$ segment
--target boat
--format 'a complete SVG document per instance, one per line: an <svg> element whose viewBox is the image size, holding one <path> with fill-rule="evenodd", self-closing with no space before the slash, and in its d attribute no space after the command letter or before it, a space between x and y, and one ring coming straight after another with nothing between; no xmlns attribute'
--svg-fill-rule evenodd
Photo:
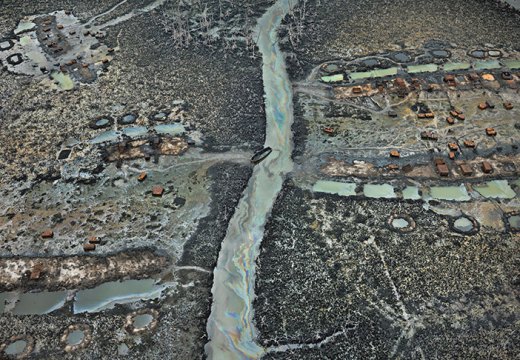
<svg viewBox="0 0 520 360"><path fill-rule="evenodd" d="M263 160L272 152L272 148L270 147L265 147L254 154L251 159L251 162L256 164L257 163L261 162Z"/></svg>

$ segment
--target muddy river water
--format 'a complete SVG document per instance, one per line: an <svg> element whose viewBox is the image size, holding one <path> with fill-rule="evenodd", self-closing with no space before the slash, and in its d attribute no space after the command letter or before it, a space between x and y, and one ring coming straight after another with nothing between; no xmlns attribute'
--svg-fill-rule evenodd
<svg viewBox="0 0 520 360"><path fill-rule="evenodd" d="M255 359L262 356L264 349L255 343L256 331L253 322L253 312L252 305L254 297L255 263L263 235L266 219L281 188L286 174L292 170L291 152L293 147L291 129L293 120L292 97L292 87L287 74L284 57L278 45L277 30L282 19L298 1L292 0L279 0L260 18L256 28L257 44L263 58L263 77L265 96L266 118L266 136L265 145L273 148L273 153L265 160L255 167L253 174L229 224L226 236L223 241L214 275L214 281L212 290L213 300L211 311L207 326L209 341L205 348L208 359Z"/></svg>

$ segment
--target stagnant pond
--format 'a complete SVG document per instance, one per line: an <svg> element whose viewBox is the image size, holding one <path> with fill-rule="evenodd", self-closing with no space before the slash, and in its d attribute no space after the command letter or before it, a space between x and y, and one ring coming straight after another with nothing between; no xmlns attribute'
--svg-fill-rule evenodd
<svg viewBox="0 0 520 360"><path fill-rule="evenodd" d="M73 290L68 290L52 292L47 291L22 293L16 292L0 293L0 313L7 312L18 315L38 315L47 314L59 309L66 305L67 298L72 298L73 310L74 314L88 312L93 313L114 307L115 304L120 304L131 303L140 300L146 300L159 298L164 290L170 285L166 284L157 284L157 280L151 279L143 279L141 280L127 280L103 283L91 289L86 289L77 291Z"/></svg>
<svg viewBox="0 0 520 360"><path fill-rule="evenodd" d="M291 126L293 121L292 96L292 87L287 74L284 57L278 45L277 30L282 19L298 1L292 0L278 0L259 20L256 29L257 44L263 58L263 75L266 111L266 146L273 147L273 153L265 160L256 166L252 176L229 224L214 272L214 281L212 290L213 300L211 311L207 326L209 341L204 348L209 359L257 359L264 353L264 349L255 343L256 331L253 322L253 314L252 303L254 298L255 264L267 217L280 190L286 174L292 170L293 164L291 160L292 144Z"/></svg>

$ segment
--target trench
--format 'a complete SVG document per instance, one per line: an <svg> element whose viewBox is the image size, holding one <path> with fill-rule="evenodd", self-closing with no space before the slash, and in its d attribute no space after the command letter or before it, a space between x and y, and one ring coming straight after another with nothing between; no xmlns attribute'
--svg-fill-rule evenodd
<svg viewBox="0 0 520 360"><path fill-rule="evenodd" d="M209 341L204 348L209 359L256 359L261 357L266 351L255 342L256 330L253 321L253 309L255 274L255 263L263 236L265 223L283 183L285 177L293 168L291 156L293 146L291 128L293 120L292 95L292 87L287 74L284 56L278 44L277 30L282 20L298 2L294 0L277 0L259 20L255 30L255 36L263 61L263 76L266 116L266 135L265 146L270 146L273 150L272 154L256 166L240 201L228 226L227 232L222 244L214 274L214 280L212 288L213 301L207 327Z"/></svg>

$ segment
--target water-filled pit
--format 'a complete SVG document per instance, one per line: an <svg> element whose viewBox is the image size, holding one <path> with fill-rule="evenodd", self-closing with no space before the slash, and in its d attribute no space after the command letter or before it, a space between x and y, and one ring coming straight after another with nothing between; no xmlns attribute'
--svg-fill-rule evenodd
<svg viewBox="0 0 520 360"><path fill-rule="evenodd" d="M142 309L127 315L125 323L125 328L130 334L135 334L147 331L153 330L157 325L159 314L157 310L153 309Z"/></svg>
<svg viewBox="0 0 520 360"><path fill-rule="evenodd" d="M394 189L390 184L365 184L364 187L363 192L364 196L368 197L369 198L395 198L396 196Z"/></svg>
<svg viewBox="0 0 520 360"><path fill-rule="evenodd" d="M486 57L486 51L484 50L476 49L478 50L473 50L468 53L469 56L476 58L482 59Z"/></svg>
<svg viewBox="0 0 520 360"><path fill-rule="evenodd" d="M495 181L490 181L482 185L477 185L472 188L479 193L482 197L488 198L511 199L515 197L516 195L515 191L512 189L507 180L493 180Z"/></svg>
<svg viewBox="0 0 520 360"><path fill-rule="evenodd" d="M412 231L416 228L416 224L414 219L410 216L406 214L394 214L388 219L387 223L390 228L395 231L402 233L407 233Z"/></svg>
<svg viewBox="0 0 520 360"><path fill-rule="evenodd" d="M21 339L10 343L5 349L4 351L6 355L18 355L24 352L27 347L28 344L26 340Z"/></svg>
<svg viewBox="0 0 520 360"><path fill-rule="evenodd" d="M507 217L507 221L510 229L513 231L517 232L520 231L520 214L517 214Z"/></svg>
<svg viewBox="0 0 520 360"><path fill-rule="evenodd" d="M450 52L446 50L434 50L430 53L436 58L446 58L450 57Z"/></svg>
<svg viewBox="0 0 520 360"><path fill-rule="evenodd" d="M394 228L401 229L408 227L410 224L406 219L402 218L396 218L392 220L392 225Z"/></svg>
<svg viewBox="0 0 520 360"><path fill-rule="evenodd" d="M64 350L67 352L70 352L85 348L90 342L92 338L91 330L89 326L85 324L75 324L67 327L67 328L63 333L61 337L61 342L64 346Z"/></svg>
<svg viewBox="0 0 520 360"><path fill-rule="evenodd" d="M145 279L143 280L128 280L120 282L109 282L92 289L81 290L76 294L73 308L74 313L91 312L95 312L112 307L117 303L121 304L141 300L159 298L166 285L157 285L155 279Z"/></svg>
<svg viewBox="0 0 520 360"><path fill-rule="evenodd" d="M463 216L464 217L460 217L454 221L453 226L453 227L457 232L464 233L471 233L476 231L475 221L467 217Z"/></svg>
<svg viewBox="0 0 520 360"><path fill-rule="evenodd" d="M142 314L134 317L133 322L132 324L135 329L141 329L145 328L150 325L154 318L151 314Z"/></svg>
<svg viewBox="0 0 520 360"><path fill-rule="evenodd" d="M106 127L110 125L110 120L105 118L101 118L103 119L100 119L95 122L95 126L98 128L101 128Z"/></svg>
<svg viewBox="0 0 520 360"><path fill-rule="evenodd" d="M18 335L10 337L5 343L0 346L0 358L6 358L4 357L20 359L28 357L34 349L34 340L32 336L28 335ZM1 356L5 354L7 356Z"/></svg>
<svg viewBox="0 0 520 360"><path fill-rule="evenodd" d="M131 124L135 122L137 118L137 116L133 114L125 114L120 120L120 124L126 125Z"/></svg>
<svg viewBox="0 0 520 360"><path fill-rule="evenodd" d="M357 183L346 183L331 181L320 180L315 183L312 190L315 192L320 192L340 195L343 196L356 196L356 191Z"/></svg>
<svg viewBox="0 0 520 360"><path fill-rule="evenodd" d="M398 52L392 54L392 58L398 62L403 63L405 63L411 61L412 59L409 53L405 52Z"/></svg>
<svg viewBox="0 0 520 360"><path fill-rule="evenodd" d="M69 332L66 338L66 341L68 345L78 345L82 343L85 338L85 332L81 330L74 330L70 332Z"/></svg>
<svg viewBox="0 0 520 360"><path fill-rule="evenodd" d="M40 315L49 313L62 307L65 303L67 296L67 291L61 291L59 292L40 292L34 293L30 292L21 294L18 295L18 299L11 313L18 315Z"/></svg>
<svg viewBox="0 0 520 360"><path fill-rule="evenodd" d="M471 199L464 184L457 186L435 186L430 188L430 196L434 199L438 200L457 201L467 201Z"/></svg>
<svg viewBox="0 0 520 360"><path fill-rule="evenodd" d="M402 190L402 195L403 199L408 200L417 200L421 199L421 195L419 193L419 188L415 186L408 186Z"/></svg>

